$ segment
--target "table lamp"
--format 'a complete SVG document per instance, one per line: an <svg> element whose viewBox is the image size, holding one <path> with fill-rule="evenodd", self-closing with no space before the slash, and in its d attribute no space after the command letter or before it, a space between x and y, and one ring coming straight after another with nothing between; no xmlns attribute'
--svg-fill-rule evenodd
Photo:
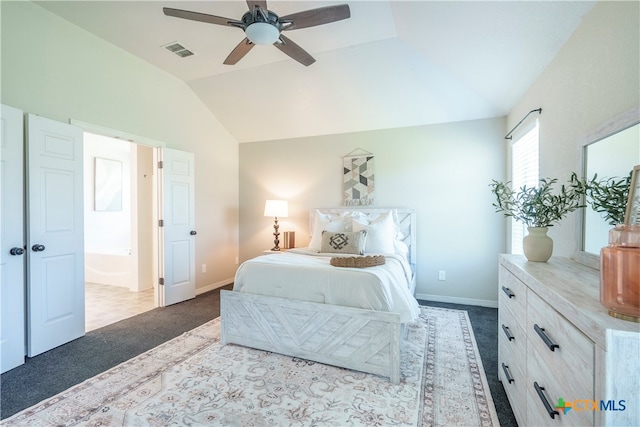
<svg viewBox="0 0 640 427"><path fill-rule="evenodd" d="M278 237L280 233L279 232L278 217L288 217L288 202L284 200L266 200L264 214L264 216L269 217L274 217L274 247L270 250L275 251L279 251L279 241Z"/></svg>

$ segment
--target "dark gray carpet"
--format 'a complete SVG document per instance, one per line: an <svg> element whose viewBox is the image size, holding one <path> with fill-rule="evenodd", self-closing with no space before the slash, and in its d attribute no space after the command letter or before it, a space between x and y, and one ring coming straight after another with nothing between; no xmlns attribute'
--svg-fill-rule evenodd
<svg viewBox="0 0 640 427"><path fill-rule="evenodd" d="M158 308L88 333L83 337L32 358L28 358L26 363L1 375L0 380L0 418L7 418L16 413L146 351L160 344L219 316L219 290L214 290L188 301L163 308ZM466 310L470 318L500 422L504 426L517 426L503 388L497 377L497 309L420 301L424 305Z"/></svg>

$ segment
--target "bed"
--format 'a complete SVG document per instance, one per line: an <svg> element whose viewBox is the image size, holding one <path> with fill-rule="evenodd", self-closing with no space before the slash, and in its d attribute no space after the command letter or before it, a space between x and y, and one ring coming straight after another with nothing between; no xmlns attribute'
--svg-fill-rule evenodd
<svg viewBox="0 0 640 427"><path fill-rule="evenodd" d="M232 343L387 377L393 384L400 381L400 349L404 325L416 319L420 310L414 296L416 281L415 211L408 209L359 208L313 209L310 216L311 239L308 248L290 250L281 254L263 255L242 263L236 274L233 291L221 291L221 340L223 344ZM330 265L331 257L354 257L351 248L344 254L341 247L327 247L328 238L344 232L354 239L366 234L363 245L354 250L362 250L363 255L384 254L385 265L363 268L344 268ZM393 225L393 240L389 241L390 221Z"/></svg>

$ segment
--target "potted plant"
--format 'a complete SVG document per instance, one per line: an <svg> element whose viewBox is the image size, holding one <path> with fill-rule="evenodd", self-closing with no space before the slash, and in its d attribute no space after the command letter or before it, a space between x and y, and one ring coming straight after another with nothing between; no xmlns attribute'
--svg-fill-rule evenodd
<svg viewBox="0 0 640 427"><path fill-rule="evenodd" d="M558 190L553 190L558 179L542 178L537 187L530 187L524 186L517 190L513 189L510 181L504 182L493 180L490 186L497 200L492 205L496 208L496 212L502 212L505 216L513 218L526 225L529 233L523 240L523 251L529 261L545 262L550 258L553 248L553 241L547 235L548 228L557 223L569 213L583 206L581 202L582 194L579 188L573 185L566 186L562 184Z"/></svg>

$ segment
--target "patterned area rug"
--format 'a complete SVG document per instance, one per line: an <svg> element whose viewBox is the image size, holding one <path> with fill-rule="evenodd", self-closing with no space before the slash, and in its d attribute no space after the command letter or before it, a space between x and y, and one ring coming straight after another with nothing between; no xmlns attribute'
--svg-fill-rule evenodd
<svg viewBox="0 0 640 427"><path fill-rule="evenodd" d="M201 326L13 416L1 422L1 426L154 426L177 425L203 426L214 425L243 426L498 426L497 416L466 311L422 307L420 321L410 324L402 348L401 383L395 386L381 377L234 345L222 346L219 342L220 319L215 319Z"/></svg>

